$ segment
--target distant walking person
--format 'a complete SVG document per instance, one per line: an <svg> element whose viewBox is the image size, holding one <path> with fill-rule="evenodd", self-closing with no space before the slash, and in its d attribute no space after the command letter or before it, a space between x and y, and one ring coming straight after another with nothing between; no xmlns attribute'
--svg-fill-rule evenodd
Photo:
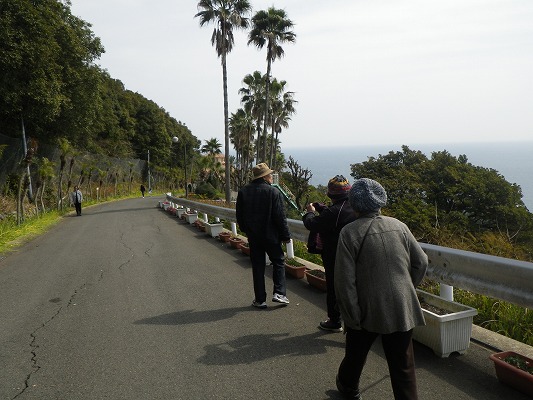
<svg viewBox="0 0 533 400"><path fill-rule="evenodd" d="M146 190L144 185L142 184L141 184L140 189L143 199L145 196L145 190Z"/></svg>
<svg viewBox="0 0 533 400"><path fill-rule="evenodd" d="M337 388L348 399L361 399L359 388L360 377L369 351L376 338L381 335L382 342L395 400L418 400L412 339L413 327L426 324L415 289L424 277L428 264L428 258L407 226L397 219L381 215L380 210L387 202L386 190L375 180L364 178L355 181L350 191L349 200L356 214L356 220L344 227L340 234L335 265L335 287L337 299L346 329L346 341L345 356L340 365L337 377Z"/></svg>
<svg viewBox="0 0 533 400"><path fill-rule="evenodd" d="M254 293L255 297L252 303L253 307L267 308L265 282L266 253L273 265L273 281L274 285L272 301L284 304L290 304L286 294L286 288L284 262L284 254L281 243L288 243L291 239L284 208L284 201L280 191L276 188L271 186L273 179L272 175L273 171L264 163L260 163L253 168L253 181L241 189L238 194L236 206L236 216L240 229L247 234L250 250L250 257L252 265Z"/></svg>
<svg viewBox="0 0 533 400"><path fill-rule="evenodd" d="M327 196L332 200L332 204L328 206L317 203L312 203L307 206L307 213L303 215L302 219L305 226L310 231L319 233L323 248L321 254L326 275L327 294L326 297L328 319L319 323L319 328L325 330L335 332L341 332L343 331L340 313L337 306L334 285L334 271L337 247L340 231L347 224L355 220L355 214L348 200L349 191L351 187L347 179L341 175L337 175L329 180L327 188ZM318 215L314 214L317 210Z"/></svg>
<svg viewBox="0 0 533 400"><path fill-rule="evenodd" d="M77 216L81 216L81 206L83 199L82 192L80 191L78 186L75 186L73 191L71 194L71 202L75 207L76 212Z"/></svg>

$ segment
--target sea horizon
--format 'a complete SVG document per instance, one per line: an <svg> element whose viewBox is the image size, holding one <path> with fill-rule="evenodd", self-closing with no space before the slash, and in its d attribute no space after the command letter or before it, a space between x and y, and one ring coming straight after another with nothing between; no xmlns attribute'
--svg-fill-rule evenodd
<svg viewBox="0 0 533 400"><path fill-rule="evenodd" d="M421 151L429 158L432 152L442 151L446 150L453 156L465 155L472 165L493 169L503 176L507 182L516 184L521 187L523 196L522 200L530 212L533 212L533 181L530 176L533 169L533 141L519 141L521 142L453 143L427 143L407 145L412 151ZM282 149L286 159L292 156L302 168L311 170L312 176L310 182L313 186L326 185L329 179L338 174L344 175L349 181L353 181L350 165L367 161L369 157L376 157L387 154L391 151L395 152L402 151L402 145L389 145L381 144L375 145L324 147L288 147Z"/></svg>

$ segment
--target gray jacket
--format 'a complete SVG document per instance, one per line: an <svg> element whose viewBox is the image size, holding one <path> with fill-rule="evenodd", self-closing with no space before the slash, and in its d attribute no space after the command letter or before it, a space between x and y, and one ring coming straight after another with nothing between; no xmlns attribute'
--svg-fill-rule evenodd
<svg viewBox="0 0 533 400"><path fill-rule="evenodd" d="M423 280L428 264L428 258L406 225L399 220L376 213L372 215L366 215L345 226L341 232L337 249L335 269L335 292L342 317L346 325L353 329L364 329L368 331L383 334L408 331L419 325L425 325L423 314L414 288ZM367 235L362 247L363 238L369 227Z"/></svg>
<svg viewBox="0 0 533 400"><path fill-rule="evenodd" d="M78 190L70 193L70 196L71 204L75 204L77 199L77 202L82 203L83 201L83 196L81 191L79 190Z"/></svg>

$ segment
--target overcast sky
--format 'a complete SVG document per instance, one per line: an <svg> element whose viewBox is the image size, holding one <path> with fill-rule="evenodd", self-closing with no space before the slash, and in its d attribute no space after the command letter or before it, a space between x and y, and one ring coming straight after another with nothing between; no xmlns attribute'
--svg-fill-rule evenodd
<svg viewBox="0 0 533 400"><path fill-rule="evenodd" d="M296 92L297 110L288 129L281 133L282 147L358 145L382 144L415 146L424 143L443 143L533 140L533 0L299 0L273 1L251 0L254 12L273 6L284 9L295 25L296 44L284 44L285 57L274 62L271 74L279 80L286 80L288 90ZM92 24L92 31L101 39L106 51L98 63L129 89L151 99L188 127L202 141L214 137L224 142L222 75L220 60L210 42L213 26L200 28L196 15L198 0L72 0L72 13ZM247 33L235 33L235 48L228 56L228 85L230 114L240 107L239 89L244 76L255 71L266 72L266 51L247 45Z"/></svg>

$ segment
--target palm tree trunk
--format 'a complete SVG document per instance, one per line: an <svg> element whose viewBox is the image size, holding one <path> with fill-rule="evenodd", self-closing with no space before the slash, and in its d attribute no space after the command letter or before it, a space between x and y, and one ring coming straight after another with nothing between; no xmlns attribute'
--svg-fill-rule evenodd
<svg viewBox="0 0 533 400"><path fill-rule="evenodd" d="M265 85L266 85L265 96L265 110L263 130L263 162L266 162L267 158L267 126L269 114L269 95L270 83L271 61L269 57L267 64L267 69Z"/></svg>
<svg viewBox="0 0 533 400"><path fill-rule="evenodd" d="M223 73L223 84L224 106L224 117L225 159L225 199L227 204L229 205L231 200L230 183L230 172L229 153L230 149L229 146L230 142L229 135L229 117L228 104L227 81L226 51L223 51L221 57ZM225 37L225 34L222 35Z"/></svg>
<svg viewBox="0 0 533 400"><path fill-rule="evenodd" d="M271 132L272 130L271 138L270 153L269 162L270 160L269 165L271 168L272 170L275 150L275 143L276 145L274 138L275 131L274 120L274 116L272 116L271 121Z"/></svg>
<svg viewBox="0 0 533 400"><path fill-rule="evenodd" d="M43 181L42 188L41 187L40 197L41 209L43 214L46 213L46 209L44 204L43 197L45 191L46 185L46 181Z"/></svg>
<svg viewBox="0 0 533 400"><path fill-rule="evenodd" d="M17 225L21 225L24 220L23 203L24 193L24 181L26 177L26 173L24 170L19 181L17 196L17 216L16 221L17 219Z"/></svg>
<svg viewBox="0 0 533 400"><path fill-rule="evenodd" d="M277 151L278 137L278 133L276 130L275 135L274 143L276 144L275 152L277 156ZM277 167L277 157L274 158L275 162L275 163L274 168L270 167L273 169L277 169L275 167Z"/></svg>

